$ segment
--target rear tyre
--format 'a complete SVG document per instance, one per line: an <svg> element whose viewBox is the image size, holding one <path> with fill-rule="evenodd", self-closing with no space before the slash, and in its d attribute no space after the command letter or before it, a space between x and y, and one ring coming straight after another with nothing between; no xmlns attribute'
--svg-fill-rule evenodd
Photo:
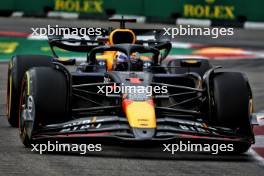
<svg viewBox="0 0 264 176"><path fill-rule="evenodd" d="M20 112L19 125L20 137L23 144L28 148L32 142L32 134L35 130L40 128L45 125L58 123L65 122L67 118L69 102L69 89L67 77L62 71L57 70L53 68L45 67L37 67L27 71L22 82L22 89L20 99Z"/></svg>
<svg viewBox="0 0 264 176"><path fill-rule="evenodd" d="M238 134L244 137L250 137L254 138L254 133L253 135L250 119L250 109L251 102L250 104L251 98L250 91L247 83L244 77L241 73L231 72L220 72L222 73L217 73L213 79L213 90L214 106L213 123L218 126L226 127L236 129ZM251 143L245 143L247 144L235 145L234 148L234 153L242 153L247 151L251 145Z"/></svg>
<svg viewBox="0 0 264 176"><path fill-rule="evenodd" d="M19 105L19 97L21 89L21 83L25 72L31 68L33 67L44 66L51 66L52 62L52 58L48 56L42 55L17 55L19 56L14 56L9 63L8 71L8 75L7 96L7 108L8 120L11 126L14 127L18 127Z"/></svg>

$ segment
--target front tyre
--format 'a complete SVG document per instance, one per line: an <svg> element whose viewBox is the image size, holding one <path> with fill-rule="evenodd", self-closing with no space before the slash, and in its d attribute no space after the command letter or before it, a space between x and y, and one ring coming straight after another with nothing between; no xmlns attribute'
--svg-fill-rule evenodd
<svg viewBox="0 0 264 176"><path fill-rule="evenodd" d="M234 72L221 72L215 74L213 80L213 94L214 104L213 123L218 126L230 128L236 130L237 134L242 137L247 137L250 139L254 140L254 136L253 132L250 118L252 106L252 97L250 88L242 73ZM234 149L234 153L243 153L247 151L250 147L252 141L247 141L249 142L239 145L235 145Z"/></svg>
<svg viewBox="0 0 264 176"><path fill-rule="evenodd" d="M49 56L43 55L18 55L13 57L12 57L8 67L8 74L7 95L7 108L8 120L9 124L13 127L18 127L19 106L19 98L21 89L21 85L24 74L26 71L33 67L46 66L51 66L52 64L53 59Z"/></svg>
<svg viewBox="0 0 264 176"><path fill-rule="evenodd" d="M34 132L39 129L46 125L50 124L61 123L67 121L68 117L69 105L69 83L68 78L65 73L61 71L54 68L44 67L37 67L27 71L22 82L22 89L20 98L19 121L19 127L20 137L22 142L26 147L30 147L33 139Z"/></svg>

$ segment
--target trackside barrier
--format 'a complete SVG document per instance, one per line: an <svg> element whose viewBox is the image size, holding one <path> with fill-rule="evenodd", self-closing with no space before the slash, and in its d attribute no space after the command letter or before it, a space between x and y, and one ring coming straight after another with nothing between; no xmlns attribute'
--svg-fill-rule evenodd
<svg viewBox="0 0 264 176"><path fill-rule="evenodd" d="M55 11L70 12L93 16L107 16L115 14L135 15L144 16L151 19L165 20L180 18L205 19L231 21L238 21L242 22L249 21L264 21L264 10L263 12L264 1L256 0L183 0L112 0L42 0L2 0L0 3L0 13L3 15L17 11L21 11L25 13L29 16L41 16L50 11Z"/></svg>

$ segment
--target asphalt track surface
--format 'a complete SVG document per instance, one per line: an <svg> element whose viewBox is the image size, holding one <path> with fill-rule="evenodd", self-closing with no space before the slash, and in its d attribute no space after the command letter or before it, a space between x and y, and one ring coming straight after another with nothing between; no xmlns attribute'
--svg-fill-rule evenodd
<svg viewBox="0 0 264 176"><path fill-rule="evenodd" d="M5 116L6 112L5 106L6 98L7 64L2 62L0 65L0 130L0 175L86 175L114 175L112 176L121 175L144 175L148 176L153 175L226 175L263 175L264 171L264 167L256 161L253 155L249 152L243 155L235 156L223 156L203 154L183 153L178 153L174 155L162 152L161 149L152 149L144 148L140 149L126 148L103 148L103 152L97 153L89 153L86 155L81 155L74 153L49 153L41 155L37 152L33 152L29 149L23 147L18 136L18 130L10 127L8 124ZM247 73L252 86L255 99L255 105L256 111L264 110L264 105L263 101L264 95L264 60L257 60L213 61L213 65L221 65L233 71L242 71ZM44 20L25 20L19 23L15 23L11 24L8 19L0 19L0 29L12 30L27 31L28 23L32 23L38 25L45 23L51 23ZM259 45L260 40L253 45ZM226 43L222 41L216 41L222 44ZM245 36L251 38L254 42L254 34L253 37ZM90 21L90 25L96 23ZM199 41L203 42L204 38ZM59 22L63 24L60 19ZM242 33L246 33L244 30ZM235 40L233 43L237 43Z"/></svg>

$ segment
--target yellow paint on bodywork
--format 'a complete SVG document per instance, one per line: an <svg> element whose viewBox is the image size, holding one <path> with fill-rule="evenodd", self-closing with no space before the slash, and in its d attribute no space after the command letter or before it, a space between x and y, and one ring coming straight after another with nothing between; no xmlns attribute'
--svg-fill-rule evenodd
<svg viewBox="0 0 264 176"><path fill-rule="evenodd" d="M147 102L133 102L127 106L125 110L128 121L131 127L138 128L156 128L156 120L155 111L153 106Z"/></svg>
<svg viewBox="0 0 264 176"><path fill-rule="evenodd" d="M97 119L96 116L93 116L91 122L91 127L95 127L96 119Z"/></svg>

